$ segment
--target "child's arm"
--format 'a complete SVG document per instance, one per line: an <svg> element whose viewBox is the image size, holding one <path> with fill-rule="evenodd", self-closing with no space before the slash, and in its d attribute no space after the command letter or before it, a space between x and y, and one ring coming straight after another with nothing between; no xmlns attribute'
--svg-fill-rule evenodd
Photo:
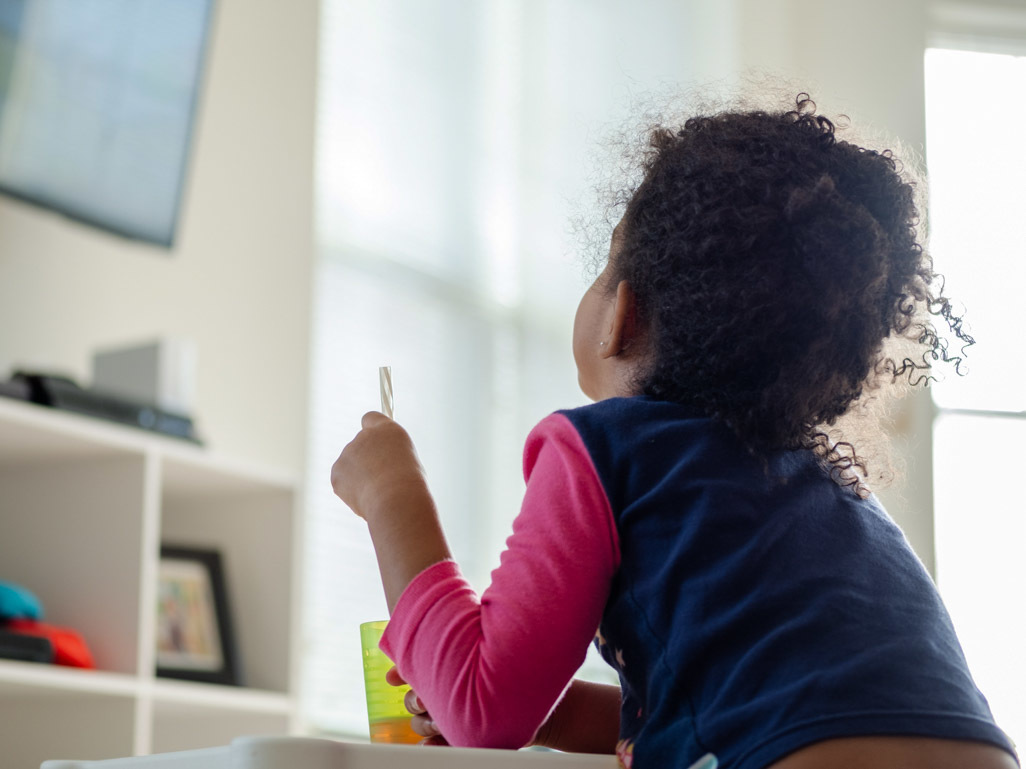
<svg viewBox="0 0 1026 769"><path fill-rule="evenodd" d="M613 753L618 739L621 694L619 686L591 682L575 679L553 711L534 737L532 744L568 752L606 754ZM406 694L406 705L413 717L410 722L413 730L426 739L427 744L447 744L430 716L413 690ZM389 685L398 686L406 683L393 666L385 677Z"/></svg>
<svg viewBox="0 0 1026 769"><path fill-rule="evenodd" d="M451 558L433 499L428 489L422 466L407 433L392 420L377 412L370 412L361 419L363 429L344 450L332 468L331 480L334 491L355 513L366 520L377 557L388 608L390 615L403 591L415 576L434 563Z"/></svg>
<svg viewBox="0 0 1026 769"><path fill-rule="evenodd" d="M450 559L418 462L406 433L381 415L365 416L365 430L343 452L333 470L333 484L340 497L368 520L393 614L381 644L426 705L446 738L455 745L518 748L531 741L568 685L597 629L619 561L619 541L609 503L581 438L566 418L557 414L543 421L532 433L525 450L525 474L529 479L523 507L489 588L479 598Z"/></svg>
<svg viewBox="0 0 1026 769"><path fill-rule="evenodd" d="M621 691L619 686L578 680L574 680L564 696L535 737L534 744L567 752L614 754L619 734Z"/></svg>

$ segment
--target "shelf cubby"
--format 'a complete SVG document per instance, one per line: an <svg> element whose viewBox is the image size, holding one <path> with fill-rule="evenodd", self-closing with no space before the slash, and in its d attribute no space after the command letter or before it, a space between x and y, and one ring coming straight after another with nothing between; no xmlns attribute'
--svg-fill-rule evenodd
<svg viewBox="0 0 1026 769"><path fill-rule="evenodd" d="M44 758L96 759L205 747L226 742L242 734L289 734L297 725L294 683L296 582L295 553L298 525L296 482L286 474L226 458L175 439L17 401L0 399L0 579L23 585L39 597L46 611L45 621L78 630L94 655L97 671L0 660L0 717L5 767L35 769ZM217 549L221 553L243 685L225 686L160 679L155 676L156 583L161 542Z"/></svg>

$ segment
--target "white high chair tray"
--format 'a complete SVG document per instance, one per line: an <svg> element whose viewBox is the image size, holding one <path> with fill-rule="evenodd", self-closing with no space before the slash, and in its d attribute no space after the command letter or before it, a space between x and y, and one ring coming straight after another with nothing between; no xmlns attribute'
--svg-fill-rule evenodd
<svg viewBox="0 0 1026 769"><path fill-rule="evenodd" d="M50 760L43 763L40 769L292 769L298 767L305 769L615 769L618 761L611 755L590 755L521 751L348 743L322 739L285 737L241 737L222 747L136 757L94 761Z"/></svg>

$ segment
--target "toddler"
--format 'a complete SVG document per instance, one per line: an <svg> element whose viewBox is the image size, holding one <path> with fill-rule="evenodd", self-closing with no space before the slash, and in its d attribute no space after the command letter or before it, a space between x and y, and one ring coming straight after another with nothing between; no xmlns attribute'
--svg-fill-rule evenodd
<svg viewBox="0 0 1026 769"><path fill-rule="evenodd" d="M895 769L1014 769L1019 761L970 676L952 625L932 581L899 530L869 491L864 453L832 432L836 425L895 384L929 380L932 363L959 364L931 321L940 318L962 345L972 343L938 288L931 261L919 243L914 187L893 157L839 139L833 123L802 93L788 112L728 111L692 117L679 127L652 129L640 178L612 235L608 263L580 302L572 340L580 387L596 403L547 416L531 432L524 451L525 499L491 584L479 598L468 585L450 555L421 466L406 431L382 414L370 413L332 468L333 490L369 524L391 616L381 647L397 664L390 680L411 683L409 703L417 732L452 745L515 748L534 743L572 751L617 753L623 767L685 768L702 759L723 769ZM619 676L619 687L571 680L592 640Z"/></svg>

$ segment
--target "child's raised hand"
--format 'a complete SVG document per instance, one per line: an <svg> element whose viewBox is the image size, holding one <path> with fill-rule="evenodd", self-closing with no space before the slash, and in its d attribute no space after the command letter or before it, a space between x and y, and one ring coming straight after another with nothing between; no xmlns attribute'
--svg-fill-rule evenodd
<svg viewBox="0 0 1026 769"><path fill-rule="evenodd" d="M362 417L362 429L343 450L331 469L331 482L334 493L358 515L366 519L378 509L388 506L388 500L426 491L424 472L412 442L405 430L393 420L378 412L369 412Z"/></svg>
<svg viewBox="0 0 1026 769"><path fill-rule="evenodd" d="M405 696L405 705L408 711L412 714L411 725L413 731L425 738L420 744L425 745L449 745L441 735L436 725L412 689ZM406 683L399 674L397 668L393 666L386 672L386 682L393 686L401 686Z"/></svg>
<svg viewBox="0 0 1026 769"><path fill-rule="evenodd" d="M451 557L422 466L407 431L379 411L364 414L361 430L343 450L331 469L331 484L336 495L367 523L377 556L389 612L393 611L403 591L412 580L427 567Z"/></svg>

